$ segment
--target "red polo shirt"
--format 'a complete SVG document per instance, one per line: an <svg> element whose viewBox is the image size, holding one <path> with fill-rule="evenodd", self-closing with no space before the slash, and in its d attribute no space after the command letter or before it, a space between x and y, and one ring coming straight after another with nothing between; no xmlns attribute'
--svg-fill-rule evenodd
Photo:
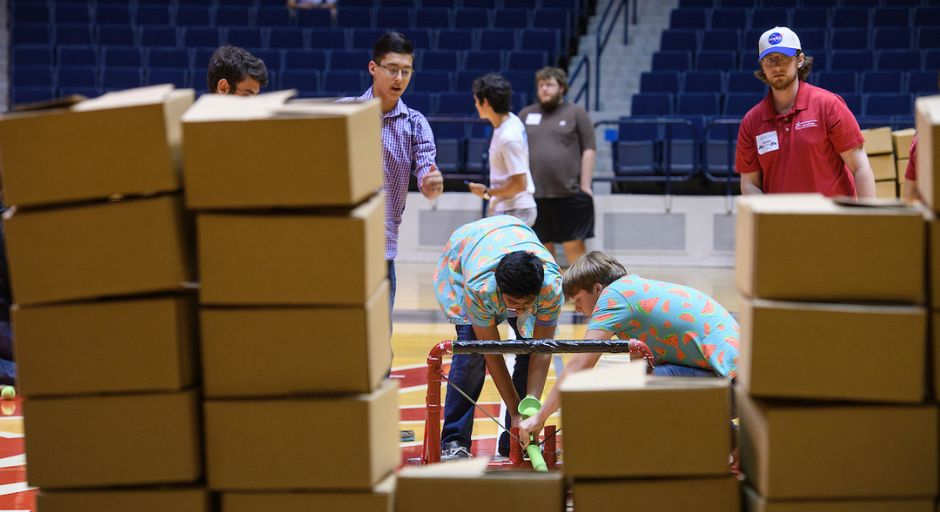
<svg viewBox="0 0 940 512"><path fill-rule="evenodd" d="M906 180L912 181L916 181L917 177L916 149L917 145L917 136L915 135L912 142L909 152L909 159L908 164L905 171L905 176Z"/></svg>
<svg viewBox="0 0 940 512"><path fill-rule="evenodd" d="M739 173L763 172L761 190L765 193L807 193L816 192L829 196L842 195L857 196L854 177L839 154L862 145L864 140L855 117L840 96L805 82L800 82L794 106L786 114L776 114L771 93L748 112L740 124L736 154L735 170Z"/></svg>

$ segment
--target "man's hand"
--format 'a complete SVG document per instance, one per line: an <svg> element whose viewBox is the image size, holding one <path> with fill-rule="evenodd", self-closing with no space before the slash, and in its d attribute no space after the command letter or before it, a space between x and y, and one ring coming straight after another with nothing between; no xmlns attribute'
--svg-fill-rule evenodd
<svg viewBox="0 0 940 512"><path fill-rule="evenodd" d="M480 183L470 182L468 185L470 192L478 197L483 198L487 190L487 186Z"/></svg>
<svg viewBox="0 0 940 512"><path fill-rule="evenodd" d="M582 187L581 190L583 192L592 197L593 197L593 192L592 188L588 187Z"/></svg>
<svg viewBox="0 0 940 512"><path fill-rule="evenodd" d="M425 197L430 200L437 198L443 191L443 183L444 183L442 175L434 164L431 164L430 171L422 178L420 187L419 188Z"/></svg>
<svg viewBox="0 0 940 512"><path fill-rule="evenodd" d="M540 421L538 414L522 421L518 425L520 441L523 449L530 443L530 435L538 436L543 428L544 421Z"/></svg>

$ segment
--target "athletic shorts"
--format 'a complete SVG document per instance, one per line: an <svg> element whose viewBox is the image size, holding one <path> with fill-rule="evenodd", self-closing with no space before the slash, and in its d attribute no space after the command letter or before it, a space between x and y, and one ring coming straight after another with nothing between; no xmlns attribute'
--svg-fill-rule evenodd
<svg viewBox="0 0 940 512"><path fill-rule="evenodd" d="M560 243L590 238L594 237L594 210L593 197L580 190L576 195L562 198L536 198L538 213L533 229L542 243Z"/></svg>

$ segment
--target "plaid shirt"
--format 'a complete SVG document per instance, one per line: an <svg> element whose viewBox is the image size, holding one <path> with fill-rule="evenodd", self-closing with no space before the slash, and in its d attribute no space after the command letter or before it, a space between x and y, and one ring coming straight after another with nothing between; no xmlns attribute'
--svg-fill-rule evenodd
<svg viewBox="0 0 940 512"><path fill-rule="evenodd" d="M406 203L410 175L412 171L419 182L429 171L436 158L436 148L432 131L424 115L416 110L409 109L400 98L394 109L384 114L382 120L382 132L384 183L386 198L385 225L386 245L386 260L393 260L397 257L399 228ZM371 86L362 96L342 98L339 102L365 101L374 98Z"/></svg>

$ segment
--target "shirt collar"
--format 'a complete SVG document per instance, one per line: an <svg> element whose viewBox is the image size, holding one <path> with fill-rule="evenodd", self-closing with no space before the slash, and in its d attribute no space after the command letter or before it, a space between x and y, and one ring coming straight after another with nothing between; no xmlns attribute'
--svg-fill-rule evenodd
<svg viewBox="0 0 940 512"><path fill-rule="evenodd" d="M808 109L809 104L810 93L809 89L813 86L804 81L800 81L797 93L792 111L795 112ZM763 116L763 121L769 121L779 117L787 115L791 113L777 114L773 101L773 94L770 90L765 99L765 106Z"/></svg>
<svg viewBox="0 0 940 512"><path fill-rule="evenodd" d="M394 108L390 111L383 114L383 118L391 118L407 114L408 109L403 100L399 99ZM374 98L373 89L371 86L356 100L362 101L366 101Z"/></svg>

